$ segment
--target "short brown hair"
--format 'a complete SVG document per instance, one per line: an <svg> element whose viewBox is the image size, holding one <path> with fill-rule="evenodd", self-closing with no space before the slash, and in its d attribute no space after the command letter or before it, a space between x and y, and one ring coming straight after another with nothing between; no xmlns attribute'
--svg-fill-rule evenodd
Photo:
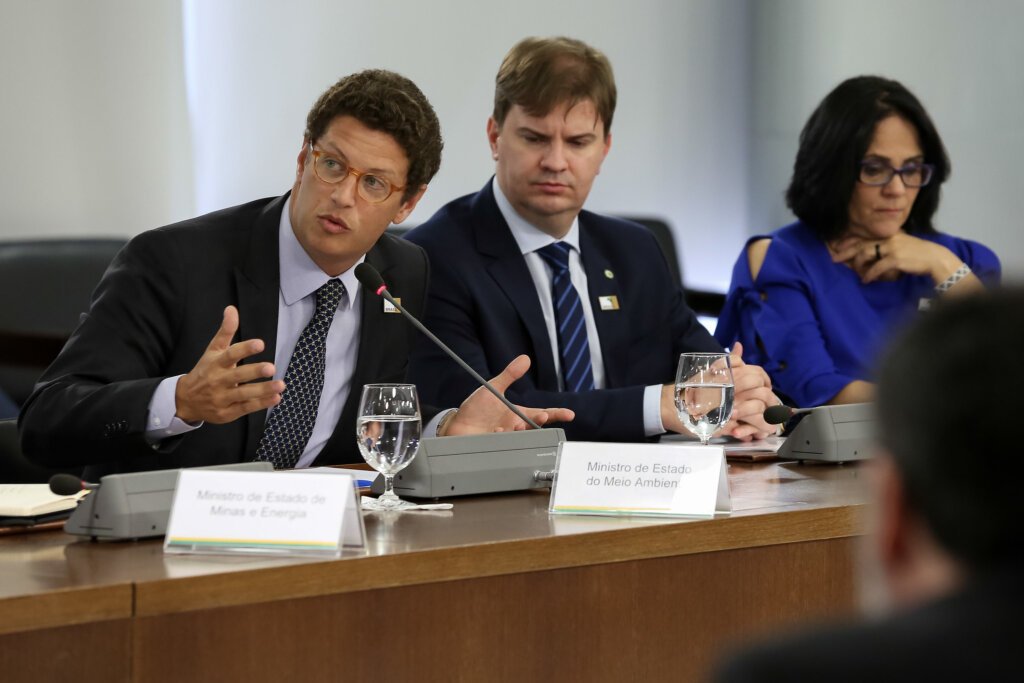
<svg viewBox="0 0 1024 683"><path fill-rule="evenodd" d="M405 153L409 162L409 167L403 201L413 197L421 186L429 183L439 169L443 145L438 118L434 110L421 90L409 79L390 71L375 69L360 72L342 78L319 97L309 112L304 135L310 141L318 140L337 116L352 116L368 128L390 134Z"/></svg>
<svg viewBox="0 0 1024 683"><path fill-rule="evenodd" d="M505 57L497 74L493 117L500 127L513 105L520 105L530 116L545 116L561 103L568 103L570 107L584 100L592 101L603 124L606 136L610 131L617 95L612 68L605 54L581 41L565 37L543 38L529 37L516 44Z"/></svg>

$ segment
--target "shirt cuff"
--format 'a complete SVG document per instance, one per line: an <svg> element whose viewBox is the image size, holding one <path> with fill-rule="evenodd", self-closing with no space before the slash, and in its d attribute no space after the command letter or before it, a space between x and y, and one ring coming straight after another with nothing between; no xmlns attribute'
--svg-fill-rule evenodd
<svg viewBox="0 0 1024 683"><path fill-rule="evenodd" d="M443 420L451 413L457 409L452 408L447 410L441 411L430 420L423 431L423 437L435 437L440 436L437 432L437 430Z"/></svg>
<svg viewBox="0 0 1024 683"><path fill-rule="evenodd" d="M149 403L145 435L146 441L154 446L164 439L192 431L202 426L203 421L193 425L182 420L176 416L176 405L175 396L176 384L182 375L163 379L155 391Z"/></svg>
<svg viewBox="0 0 1024 683"><path fill-rule="evenodd" d="M643 402L643 412L645 436L650 437L662 434L666 432L661 417L661 407L662 385L653 385L645 387Z"/></svg>

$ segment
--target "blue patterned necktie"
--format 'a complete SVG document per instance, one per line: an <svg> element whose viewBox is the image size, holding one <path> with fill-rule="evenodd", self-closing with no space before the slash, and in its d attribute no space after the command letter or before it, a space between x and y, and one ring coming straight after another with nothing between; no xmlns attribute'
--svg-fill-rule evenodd
<svg viewBox="0 0 1024 683"><path fill-rule="evenodd" d="M271 462L276 470L293 468L300 458L313 431L324 383L324 373L326 365L326 338L340 301L346 291L344 284L338 279L331 279L316 291L316 312L299 337L288 365L284 379L286 386L281 402L269 414L264 432L257 450L256 460Z"/></svg>
<svg viewBox="0 0 1024 683"><path fill-rule="evenodd" d="M578 293L571 281L569 271L569 254L571 247L564 242L556 242L536 251L552 270L552 295L564 386L566 390L576 392L594 389L594 384L590 351L582 304Z"/></svg>

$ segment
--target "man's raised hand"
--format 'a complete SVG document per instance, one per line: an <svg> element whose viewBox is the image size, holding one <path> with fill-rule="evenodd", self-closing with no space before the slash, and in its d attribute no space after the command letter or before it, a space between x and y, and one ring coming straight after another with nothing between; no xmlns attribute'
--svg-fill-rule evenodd
<svg viewBox="0 0 1024 683"><path fill-rule="evenodd" d="M190 372L179 379L175 389L176 416L187 423L208 422L218 424L230 422L244 415L273 406L280 402L285 386L283 381L255 381L274 377L274 364L265 362L239 365L242 360L264 351L264 341L257 339L234 343L230 342L238 330L239 316L235 306L227 306L224 311L222 323L201 358Z"/></svg>

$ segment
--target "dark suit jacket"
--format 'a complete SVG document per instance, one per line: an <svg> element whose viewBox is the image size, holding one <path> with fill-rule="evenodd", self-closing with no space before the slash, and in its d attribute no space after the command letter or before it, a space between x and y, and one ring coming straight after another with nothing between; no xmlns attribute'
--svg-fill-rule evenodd
<svg viewBox="0 0 1024 683"><path fill-rule="evenodd" d="M518 354L527 353L534 360L530 372L507 393L515 402L536 407L566 406L577 412L574 422L564 426L569 438L597 440L639 440L644 438L642 397L645 385L673 383L679 352L721 349L685 303L653 234L636 224L583 211L579 216L581 255L601 346L607 389L580 393L558 392L558 376L536 289L524 259L496 204L490 180L479 193L454 200L405 237L427 250L433 272L427 326L483 376L493 376ZM426 401L446 403L474 388L473 380L426 340L420 340L414 350L409 374ZM619 310L602 310L598 297L617 296Z"/></svg>
<svg viewBox="0 0 1024 683"><path fill-rule="evenodd" d="M191 371L220 325L224 307L232 303L239 308L240 329L235 341L258 338L266 341L265 351L246 362L274 361L279 301L278 227L285 197L260 200L140 234L114 260L94 294L91 307L57 359L44 374L21 412L22 450L39 463L64 466L97 465L87 475L240 462L253 459L264 427L266 411L259 411L224 425L207 424L190 433L163 441L156 450L143 440L150 399L161 379ZM317 465L361 461L354 434L357 405L364 382L404 382L414 329L399 315L384 313L381 299L364 289L358 358L351 391L333 435L316 460ZM429 268L423 250L385 233L365 258L380 271L394 293L415 316L423 312Z"/></svg>
<svg viewBox="0 0 1024 683"><path fill-rule="evenodd" d="M1019 580L1024 566L1018 565L975 578L969 585L955 594L880 621L817 630L809 634L764 643L730 659L714 679L723 683L801 681L855 682L912 681L1024 681L1024 666L1019 659L1021 611L1024 607L1024 591Z"/></svg>

